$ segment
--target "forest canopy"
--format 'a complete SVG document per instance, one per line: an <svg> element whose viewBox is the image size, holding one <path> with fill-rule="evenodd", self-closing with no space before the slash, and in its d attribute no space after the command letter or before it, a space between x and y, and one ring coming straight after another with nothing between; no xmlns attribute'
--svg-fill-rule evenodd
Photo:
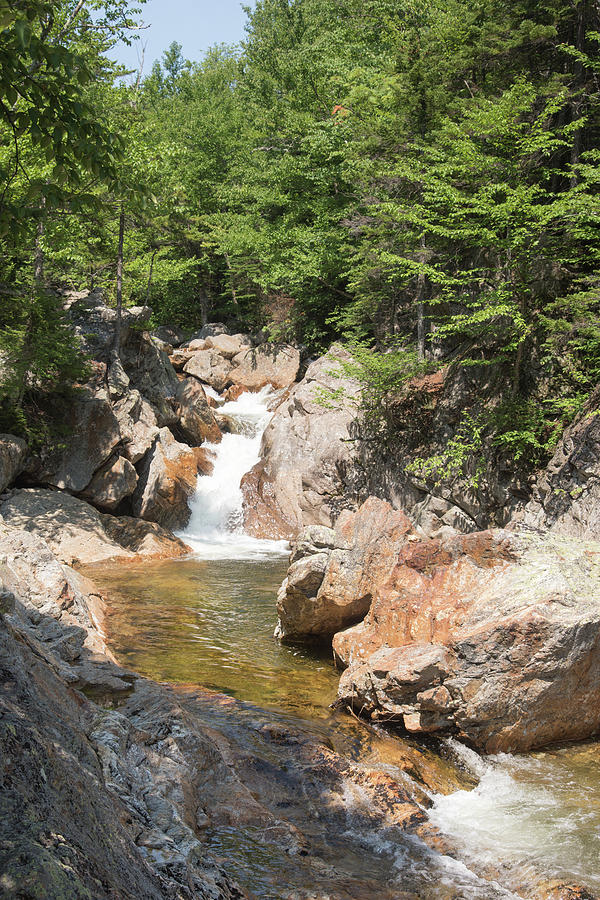
<svg viewBox="0 0 600 900"><path fill-rule="evenodd" d="M136 36L141 10L125 0L0 0L0 287L2 294L0 345L5 397L18 407L28 392L81 377L81 361L61 315L61 290L98 289L114 303L120 227L123 235L124 303L151 305L156 323L176 323L192 330L206 320L235 321L242 328L266 327L273 339L296 340L319 352L340 337L353 347L370 398L378 406L411 375L444 364L493 366L500 374L513 421L497 424L498 438L540 460L555 435L597 384L600 367L599 289L600 219L599 69L600 10L593 0L257 0L240 47L215 46L201 62L188 62L175 42L149 72L124 74L109 58L111 46Z"/></svg>

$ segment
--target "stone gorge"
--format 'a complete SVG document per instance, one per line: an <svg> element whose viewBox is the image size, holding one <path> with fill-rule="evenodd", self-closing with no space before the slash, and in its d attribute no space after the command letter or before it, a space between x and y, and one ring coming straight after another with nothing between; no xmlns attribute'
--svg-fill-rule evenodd
<svg viewBox="0 0 600 900"><path fill-rule="evenodd" d="M248 896L219 854L205 850L205 830L260 833L262 851L296 858L297 891L264 896L316 897L297 885L318 884L326 896L383 897L381 883L346 871L346 893L337 893L324 836L328 828L344 832L344 795L359 790L364 804L353 826L402 844L420 836L429 869L436 866L443 837L427 824L428 790L438 790L440 774L416 749L403 762L417 778L410 789L375 768L365 768L276 716L198 687L158 685L118 665L105 640L111 597L72 567L190 557L190 547L170 530L185 527L198 478L210 477L220 443L241 425L218 405L271 385L277 392L272 417L263 435L259 461L242 479L244 529L254 538L292 540L290 566L277 598L277 639L296 646L315 640L330 642L341 674L337 703L374 727L387 726L397 735L458 738L487 753L525 751L560 741L591 738L600 729L600 552L595 495L598 478L597 419L592 402L566 434L528 499L515 497L506 527L476 530L477 520L494 522L498 499L465 500L455 482L435 486L399 484L370 469L360 444L359 385L346 371L349 354L338 345L320 359L306 360L295 346L261 344L259 336L232 334L214 323L189 340L167 328L154 336L143 330L149 310L127 310L120 358L110 355L110 331L115 317L98 295L81 294L66 301L74 325L94 359L92 375L68 409L68 436L63 446L33 455L11 434L0 438L0 575L3 587L0 626L3 666L1 883L5 896L232 897ZM448 416L451 375L414 386L418 396L428 393ZM439 898L440 892L427 893L417 868L406 873L402 896ZM322 825L307 829L302 796L310 782ZM576 888L549 887L541 877L530 890L538 897L577 897ZM448 896L509 897L485 882ZM457 789L461 776L456 770L447 789Z"/></svg>

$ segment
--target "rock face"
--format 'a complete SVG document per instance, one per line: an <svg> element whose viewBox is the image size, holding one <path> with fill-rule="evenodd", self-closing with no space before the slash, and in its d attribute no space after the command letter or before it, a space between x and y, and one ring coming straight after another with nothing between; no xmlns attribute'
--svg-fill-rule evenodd
<svg viewBox="0 0 600 900"><path fill-rule="evenodd" d="M359 391L358 384L344 375L339 360L349 360L349 355L339 347L308 366L305 378L293 388L277 409L263 436L262 459L244 479L243 484L246 529L254 536L291 539L304 526L314 524L331 526L336 515L344 505L351 502L349 481L353 467L354 453L349 431L356 414L355 402Z"/></svg>
<svg viewBox="0 0 600 900"><path fill-rule="evenodd" d="M135 679L101 655L104 646L96 631L96 616L102 600L89 592L94 586L55 560L45 543L34 536L0 526L0 577L4 594L12 597L10 616L0 615L0 666L4 677L0 701L0 756L3 762L0 797L0 863L3 897L91 897L106 900L121 896L164 900L168 897L205 900L242 898L243 894L203 852L184 798L194 796L193 774L174 765L173 746L163 732L142 735L125 715L96 706L73 687L97 688L114 694L134 691ZM199 734L191 751L195 760L217 769L218 753L208 738ZM150 687L139 702L146 711L157 703Z"/></svg>
<svg viewBox="0 0 600 900"><path fill-rule="evenodd" d="M134 492L138 481L138 477L135 468L129 460L121 455L111 459L100 469L96 472L92 480L82 495L96 506L108 510L115 510L123 500Z"/></svg>
<svg viewBox="0 0 600 900"><path fill-rule="evenodd" d="M228 381L234 385L241 385L250 390L258 390L269 384L278 389L290 387L297 379L300 366L300 355L298 350L290 345L275 345L263 344L256 348L237 355L234 360L235 367L230 371Z"/></svg>
<svg viewBox="0 0 600 900"><path fill-rule="evenodd" d="M187 524L190 514L188 501L196 489L197 477L204 457L190 447L175 440L169 429L162 427L152 449L140 465L138 485L132 501L134 515L146 520L156 522L168 528L181 528Z"/></svg>
<svg viewBox="0 0 600 900"><path fill-rule="evenodd" d="M176 400L178 404L178 425L177 429L184 441L192 446L198 446L204 442L215 443L221 441L221 432L201 384L194 377L186 378L179 384L176 395Z"/></svg>
<svg viewBox="0 0 600 900"><path fill-rule="evenodd" d="M232 366L227 359L215 350L205 349L194 352L183 368L185 374L190 375L211 386L218 392L222 392L227 385Z"/></svg>
<svg viewBox="0 0 600 900"><path fill-rule="evenodd" d="M65 299L64 306L84 349L93 359L105 362L109 360L113 344L117 317L117 311L106 306L101 294L97 292L83 291L69 293ZM123 309L121 327L121 344L126 343L133 328L141 328L150 320L152 309L145 307L131 307Z"/></svg>
<svg viewBox="0 0 600 900"><path fill-rule="evenodd" d="M524 751L556 741L584 739L600 731L600 545L555 537L500 530L426 541L407 541L399 550L397 564L386 586L379 590L364 622L336 635L333 642L336 657L347 669L340 680L339 695L347 703L377 719L399 722L412 733L456 733L487 752Z"/></svg>
<svg viewBox="0 0 600 900"><path fill-rule="evenodd" d="M310 637L327 637L364 617L369 610L374 593L389 577L395 565L399 549L408 538L415 536L411 523L403 514L377 498L369 498L356 513L342 515L335 530L311 525L301 533L292 554L292 564L278 594L277 607L279 619L275 635L281 639L294 640Z"/></svg>
<svg viewBox="0 0 600 900"><path fill-rule="evenodd" d="M591 398L582 416L565 431L547 468L538 478L532 499L519 518L528 525L566 535L587 539L600 540L600 416L597 411L600 400L600 389Z"/></svg>
<svg viewBox="0 0 600 900"><path fill-rule="evenodd" d="M0 493L17 477L23 469L27 450L26 442L21 438L8 434L0 434Z"/></svg>
<svg viewBox="0 0 600 900"><path fill-rule="evenodd" d="M132 332L131 336L123 344L121 350L121 360L132 386L150 403L156 416L159 426L163 427L176 423L177 419L175 399L179 381L166 353L155 345L147 332Z"/></svg>
<svg viewBox="0 0 600 900"><path fill-rule="evenodd" d="M91 564L114 558L133 560L136 555L175 557L189 553L189 547L156 525L129 518L102 514L85 502L68 494L40 489L25 489L12 492L10 498L0 505L0 514L8 525L40 536L59 560L69 565L74 563Z"/></svg>
<svg viewBox="0 0 600 900"><path fill-rule="evenodd" d="M83 491L90 483L94 474L108 459L121 440L119 424L108 398L101 392L88 387L81 389L77 397L65 411L65 423L68 433L64 449L44 462L36 473L37 480L64 490L75 492Z"/></svg>

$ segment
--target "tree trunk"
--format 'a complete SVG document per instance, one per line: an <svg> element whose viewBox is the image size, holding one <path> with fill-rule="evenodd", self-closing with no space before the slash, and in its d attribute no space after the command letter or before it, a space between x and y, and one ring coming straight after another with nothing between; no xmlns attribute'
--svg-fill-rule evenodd
<svg viewBox="0 0 600 900"><path fill-rule="evenodd" d="M417 284L416 300L417 316L417 353L419 361L423 361L425 358L426 321L425 316L425 309L423 299L425 284L425 274L422 270L418 275ZM425 258L425 237L421 237L421 252L419 256L419 260L424 266Z"/></svg>
<svg viewBox="0 0 600 900"><path fill-rule="evenodd" d="M120 204L119 232L116 285L116 310L117 314L113 345L113 354L119 355L121 339L122 305L123 260L123 255L125 224L125 210L124 203L122 200Z"/></svg>
<svg viewBox="0 0 600 900"><path fill-rule="evenodd" d="M581 53L585 52L585 44L586 24L588 0L581 0L576 5L576 17L574 41L576 49ZM579 114L579 94L584 91L585 75L585 69L583 63L577 59L574 69L574 82L572 89L575 95L572 105L571 113L572 121L576 120ZM571 153L571 169L578 164L583 147L582 136L582 128L578 128L573 135L573 143ZM572 170L570 181L570 188L574 188L578 183L578 175Z"/></svg>
<svg viewBox="0 0 600 900"><path fill-rule="evenodd" d="M146 292L146 306L148 304L152 282L154 262L157 251L158 253L158 248L154 248L152 255Z"/></svg>

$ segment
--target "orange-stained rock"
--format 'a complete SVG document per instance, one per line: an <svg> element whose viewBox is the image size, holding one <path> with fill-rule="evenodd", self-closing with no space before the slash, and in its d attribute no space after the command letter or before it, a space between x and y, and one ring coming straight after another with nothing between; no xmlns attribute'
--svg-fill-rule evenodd
<svg viewBox="0 0 600 900"><path fill-rule="evenodd" d="M188 501L195 491L200 464L204 461L203 455L197 453L202 448L192 448L175 440L168 428L162 428L152 448L144 459L139 472L139 482L132 499L132 506L134 515L147 520L156 522L168 528L185 527L190 516Z"/></svg>
<svg viewBox="0 0 600 900"><path fill-rule="evenodd" d="M293 562L278 594L277 606L279 618L276 634L279 638L288 639L311 636L330 636L340 629L363 618L369 610L374 592L387 581L394 567L400 548L410 535L414 535L412 524L402 512L393 509L387 502L371 496L356 512L343 515L335 531L317 526L308 527L300 536L292 557Z"/></svg>
<svg viewBox="0 0 600 900"><path fill-rule="evenodd" d="M379 588L365 621L334 636L333 645L337 659L347 667L340 680L339 697L375 719L395 721L414 733L455 733L488 752L523 751L555 741L583 739L600 731L600 545L570 539L497 530L426 541L409 541L399 548L397 563L387 583Z"/></svg>
<svg viewBox="0 0 600 900"><path fill-rule="evenodd" d="M248 388L241 384L236 384L228 388L223 395L223 399L227 402L236 401L243 393L247 392ZM212 403L215 403L214 399Z"/></svg>

